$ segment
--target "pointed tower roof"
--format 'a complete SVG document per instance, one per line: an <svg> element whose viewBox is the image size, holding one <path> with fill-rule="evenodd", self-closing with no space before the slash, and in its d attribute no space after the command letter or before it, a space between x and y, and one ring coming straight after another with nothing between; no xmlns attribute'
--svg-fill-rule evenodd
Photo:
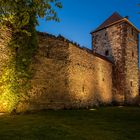
<svg viewBox="0 0 140 140"><path fill-rule="evenodd" d="M123 19L123 17L121 16L116 12L114 13L106 20L95 30L97 30L101 29L119 20Z"/></svg>
<svg viewBox="0 0 140 140"><path fill-rule="evenodd" d="M133 26L139 31L133 24L129 22L127 18L122 17L119 13L115 12L106 20L97 28L93 31L91 33L95 32L102 29L107 27L111 25L115 25L114 24L119 22L126 21Z"/></svg>

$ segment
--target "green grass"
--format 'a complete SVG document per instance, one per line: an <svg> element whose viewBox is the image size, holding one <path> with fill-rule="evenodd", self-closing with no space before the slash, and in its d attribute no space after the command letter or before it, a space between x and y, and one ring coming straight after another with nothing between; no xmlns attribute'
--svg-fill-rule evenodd
<svg viewBox="0 0 140 140"><path fill-rule="evenodd" d="M140 107L125 107L121 108L115 107L107 107L105 108L100 108L96 110L69 110L55 111L49 110L47 111L30 114L18 115L0 116L0 140L140 140Z"/></svg>

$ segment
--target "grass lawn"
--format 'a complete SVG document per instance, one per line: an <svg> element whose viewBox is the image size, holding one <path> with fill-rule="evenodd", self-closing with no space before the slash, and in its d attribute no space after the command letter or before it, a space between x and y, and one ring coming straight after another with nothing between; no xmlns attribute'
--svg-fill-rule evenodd
<svg viewBox="0 0 140 140"><path fill-rule="evenodd" d="M54 111L50 110L31 114L17 115L4 116L0 116L0 140L76 140L131 140L140 140L140 107L121 107L123 108L115 107L105 107L94 110L68 110Z"/></svg>

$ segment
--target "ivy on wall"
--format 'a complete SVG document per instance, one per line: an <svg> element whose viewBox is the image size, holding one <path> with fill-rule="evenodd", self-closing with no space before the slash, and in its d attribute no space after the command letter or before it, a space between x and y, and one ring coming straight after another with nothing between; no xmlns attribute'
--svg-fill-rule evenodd
<svg viewBox="0 0 140 140"><path fill-rule="evenodd" d="M28 91L30 87L30 80L32 77L32 70L31 65L34 54L37 47L37 43L36 32L34 27L30 27L28 31L32 34L30 36L29 34L22 32L11 32L11 38L6 47L4 48L8 50L6 55L8 56L7 60L1 69L2 73L0 79L0 92L1 90L0 99L0 111L9 112L11 112L16 109L17 104L22 100L24 99L24 100L28 98Z"/></svg>
<svg viewBox="0 0 140 140"><path fill-rule="evenodd" d="M5 0L1 0L0 3L0 25L1 29L5 32L10 28L11 30L10 34L11 34L10 38L6 45L5 46L6 51L7 49L6 54L5 54L7 58L6 61L0 60L0 61L4 61L0 69L1 72L0 77L0 111L9 112L11 112L16 109L17 104L22 100L28 98L28 92L30 88L30 81L32 77L33 74L31 66L32 60L33 57L37 48L37 39L35 27L38 25L38 17L42 18L46 18L46 20L52 20L59 21L57 14L54 8L57 7L57 8L61 8L62 6L60 1L58 0L11 0L13 1ZM3 34L1 31L0 36ZM7 38L3 38L4 41ZM0 44L1 46L1 41Z"/></svg>

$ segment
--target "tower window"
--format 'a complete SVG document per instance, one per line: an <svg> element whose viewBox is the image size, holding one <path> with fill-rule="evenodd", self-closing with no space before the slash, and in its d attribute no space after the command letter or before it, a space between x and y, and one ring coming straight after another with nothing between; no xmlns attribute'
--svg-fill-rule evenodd
<svg viewBox="0 0 140 140"><path fill-rule="evenodd" d="M134 57L134 52L132 50L132 57Z"/></svg>
<svg viewBox="0 0 140 140"><path fill-rule="evenodd" d="M109 51L107 49L105 52L106 57L107 56L109 55Z"/></svg>
<svg viewBox="0 0 140 140"><path fill-rule="evenodd" d="M133 85L133 82L131 80L130 84L132 88Z"/></svg>

